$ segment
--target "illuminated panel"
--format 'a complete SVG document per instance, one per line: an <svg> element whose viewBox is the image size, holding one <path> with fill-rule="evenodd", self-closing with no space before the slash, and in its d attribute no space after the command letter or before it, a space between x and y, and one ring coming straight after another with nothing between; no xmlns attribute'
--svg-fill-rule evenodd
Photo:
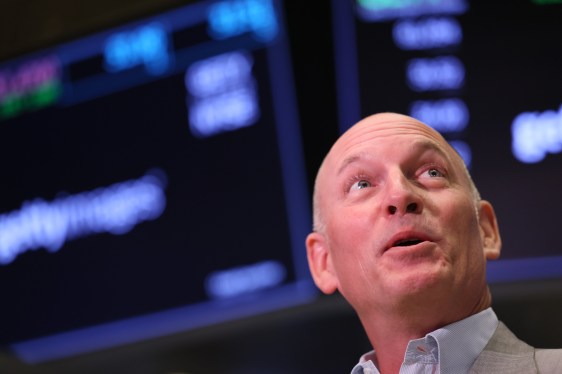
<svg viewBox="0 0 562 374"><path fill-rule="evenodd" d="M272 0L242 0L240 1L221 1L214 4L210 7L209 14L209 31L212 36L217 39L222 39L239 35L248 32L253 33L256 38L265 41L269 41L274 39L278 32L278 25Z"/></svg>
<svg viewBox="0 0 562 374"><path fill-rule="evenodd" d="M69 240L98 233L125 234L142 221L157 219L165 208L164 183L154 175L148 175L139 180L124 182L91 191L63 197L50 202L40 199L24 202L20 210L0 215L0 265L6 265L12 262L20 253L45 247L49 252L56 252Z"/></svg>
<svg viewBox="0 0 562 374"><path fill-rule="evenodd" d="M220 299L227 299L238 295L242 295L282 284L287 275L285 267L280 263L276 261L267 261L246 266L212 273L206 278L205 283L207 293L211 298Z"/></svg>
<svg viewBox="0 0 562 374"><path fill-rule="evenodd" d="M52 104L56 102L60 93L61 87L61 75L60 64L56 56L47 56L28 60L21 64L11 67L0 69L0 119L12 117L26 111L38 109Z"/></svg>
<svg viewBox="0 0 562 374"><path fill-rule="evenodd" d="M520 161L524 163L536 163L542 161L548 153L554 154L562 152L562 105L558 111L550 110L542 112L525 112L518 115L514 120L512 124L512 148L514 156Z"/></svg>
<svg viewBox="0 0 562 374"><path fill-rule="evenodd" d="M334 49L340 130L344 131L361 118L379 112L395 112L408 114L424 122L441 133L466 162L483 198L492 202L498 215L503 246L501 260L488 262L488 279L493 282L562 277L562 248L554 237L559 230L558 211L562 210L562 199L558 198L562 189L562 113L560 90L562 83L562 58L553 35L562 34L562 5L557 1L539 1L513 0L508 7L488 2L406 0L402 1L368 0L343 1L333 0L332 4L334 29ZM550 207L537 215L537 207Z"/></svg>
<svg viewBox="0 0 562 374"><path fill-rule="evenodd" d="M469 8L465 0L357 0L357 11L359 16L368 21L383 21L400 18L415 17L438 14L462 14Z"/></svg>
<svg viewBox="0 0 562 374"><path fill-rule="evenodd" d="M139 66L144 66L149 74L156 75L163 74L168 68L170 63L168 34L163 26L158 23L149 23L131 31L120 32L113 35L108 39L105 45L104 54L105 67L108 72L117 72Z"/></svg>
<svg viewBox="0 0 562 374"><path fill-rule="evenodd" d="M0 344L8 346L26 362L35 363L157 337L307 302L316 295L307 267L304 241L311 225L306 178L280 1L264 0L202 1L0 64L0 156L7 160L3 169L3 192L0 198L0 283L18 285L5 290L0 318Z"/></svg>
<svg viewBox="0 0 562 374"><path fill-rule="evenodd" d="M424 101L422 100L413 102L410 108L409 114L413 117L425 123L430 124L433 128L442 133L461 132L466 129L469 122L469 113L466 105L461 99L440 99L442 100Z"/></svg>
<svg viewBox="0 0 562 374"><path fill-rule="evenodd" d="M413 59L408 63L407 70L407 81L410 88L415 91L453 90L461 88L464 82L464 67L461 61L454 57L446 56L429 59L425 58L419 58Z"/></svg>
<svg viewBox="0 0 562 374"><path fill-rule="evenodd" d="M462 28L456 19L451 17L433 17L428 19L416 20L406 19L395 23L393 27L393 38L396 45L403 50L422 50L448 47L458 45L462 42Z"/></svg>
<svg viewBox="0 0 562 374"><path fill-rule="evenodd" d="M198 137L207 137L221 132L230 131L255 124L259 117L259 106L255 80L252 74L252 59L250 54L239 52L231 52L198 62L189 68L185 76L186 87L189 94L187 100L189 108L189 121L192 134Z"/></svg>

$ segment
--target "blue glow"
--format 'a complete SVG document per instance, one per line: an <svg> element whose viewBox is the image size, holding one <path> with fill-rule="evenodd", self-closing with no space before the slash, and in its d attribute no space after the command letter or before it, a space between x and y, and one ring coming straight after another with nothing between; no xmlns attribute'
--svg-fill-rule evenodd
<svg viewBox="0 0 562 374"><path fill-rule="evenodd" d="M255 124L259 116L259 109L257 105L257 98L253 89L243 88L239 90L222 94L202 101L198 101L191 105L189 116L190 127L192 134L198 137L207 137L228 131L232 131Z"/></svg>
<svg viewBox="0 0 562 374"><path fill-rule="evenodd" d="M562 105L557 112L553 110L549 110L542 112L524 112L518 115L514 120L512 124L512 151L514 156L520 161L524 163L536 163L541 161L545 158L547 153L560 153L562 150Z"/></svg>
<svg viewBox="0 0 562 374"><path fill-rule="evenodd" d="M471 167L472 157L472 153L471 148L466 142L458 140L452 140L454 141L449 141L449 144L456 150L463 160L468 169Z"/></svg>
<svg viewBox="0 0 562 374"><path fill-rule="evenodd" d="M276 286L282 283L286 277L286 269L279 261L265 261L259 263L211 273L206 279L205 286L207 293L210 298L227 298L249 293Z"/></svg>
<svg viewBox="0 0 562 374"><path fill-rule="evenodd" d="M219 55L194 63L187 71L185 77L185 85L189 92L194 96L202 98L224 93L245 85L251 79L253 60L251 54L244 52L233 52Z"/></svg>
<svg viewBox="0 0 562 374"><path fill-rule="evenodd" d="M232 131L252 125L258 120L260 113L255 80L252 75L253 60L250 54L243 52L231 52L194 63L187 71L185 77L185 84L190 97L186 100L189 108L189 119L190 129L193 135L200 138L207 137L228 131Z"/></svg>
<svg viewBox="0 0 562 374"><path fill-rule="evenodd" d="M442 133L458 132L462 131L467 127L469 120L469 112L465 103L460 99L453 98L451 99L445 99L430 101L416 101L411 105L410 112L411 116L427 124Z"/></svg>
<svg viewBox="0 0 562 374"><path fill-rule="evenodd" d="M544 257L530 257L490 261L486 264L487 270L487 278L490 283L494 283L528 280L538 279L559 278L562 274L562 256L546 256Z"/></svg>
<svg viewBox="0 0 562 374"><path fill-rule="evenodd" d="M463 63L458 58L451 56L443 56L445 57L427 58L417 58L410 61L407 67L407 82L411 89L415 91L424 91L447 90L458 89L462 87L464 83L465 71Z"/></svg>
<svg viewBox="0 0 562 374"><path fill-rule="evenodd" d="M202 303L167 310L160 312L102 324L49 336L16 343L10 346L20 359L31 364L57 359L101 349L105 349L146 339L159 337L228 320L257 314L310 301L317 295L317 290L310 281L302 281L286 285L282 285L259 295L259 303L254 299L229 299L229 303L226 309L222 299L217 299Z"/></svg>
<svg viewBox="0 0 562 374"><path fill-rule="evenodd" d="M170 57L168 51L168 36L163 26L159 23L154 22L127 32L120 32L109 37L104 47L105 69L109 72L117 72L139 66L144 65L147 71L153 75L161 75L167 70L170 64Z"/></svg>
<svg viewBox="0 0 562 374"><path fill-rule="evenodd" d="M439 18L431 18L420 20L413 20L409 19L395 22L393 29L393 36L395 44L400 48L404 50L419 50L448 47L460 44L463 38L462 28L456 19L449 17L443 17Z"/></svg>
<svg viewBox="0 0 562 374"><path fill-rule="evenodd" d="M278 26L274 6L272 0L233 0L218 2L212 5L208 13L209 32L210 36L216 39L223 39L239 35L248 32L253 32L257 39L263 41L269 41L275 38L278 33Z"/></svg>
<svg viewBox="0 0 562 374"><path fill-rule="evenodd" d="M153 220L159 217L165 208L164 181L163 173L159 171L150 173L139 179L119 183L91 191L58 198L51 202L38 199L23 203L22 209L0 215L0 264L9 264L20 254L30 250L45 248L52 253L58 251L66 241L96 233L107 232L117 235L126 233L142 221Z"/></svg>
<svg viewBox="0 0 562 374"><path fill-rule="evenodd" d="M464 0L357 0L357 11L359 15L363 20L373 22L381 22L396 19L410 17L412 18L426 15L449 14L462 14L468 10L468 3Z"/></svg>

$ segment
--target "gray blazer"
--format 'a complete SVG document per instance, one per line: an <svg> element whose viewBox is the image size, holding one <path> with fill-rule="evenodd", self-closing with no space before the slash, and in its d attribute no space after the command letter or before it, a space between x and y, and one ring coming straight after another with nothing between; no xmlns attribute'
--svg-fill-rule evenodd
<svg viewBox="0 0 562 374"><path fill-rule="evenodd" d="M562 374L562 349L536 349L520 340L501 322L488 343L470 370L469 374L503 374L507 373L512 374L530 374L534 373L547 374Z"/></svg>

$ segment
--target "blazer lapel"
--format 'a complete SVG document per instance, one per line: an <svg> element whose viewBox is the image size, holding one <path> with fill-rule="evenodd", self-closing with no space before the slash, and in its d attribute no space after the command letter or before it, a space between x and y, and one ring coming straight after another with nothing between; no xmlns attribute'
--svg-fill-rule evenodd
<svg viewBox="0 0 562 374"><path fill-rule="evenodd" d="M528 374L537 373L537 369L535 361L535 349L517 338L501 321L499 325L488 343L473 365L470 371L471 374L491 374L495 373L500 374L506 373L515 374Z"/></svg>

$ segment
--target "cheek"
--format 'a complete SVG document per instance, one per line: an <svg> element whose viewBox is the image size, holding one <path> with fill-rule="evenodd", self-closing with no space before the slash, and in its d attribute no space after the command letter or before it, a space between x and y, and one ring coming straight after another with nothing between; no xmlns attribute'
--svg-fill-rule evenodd
<svg viewBox="0 0 562 374"><path fill-rule="evenodd" d="M451 204L440 212L441 219L441 223L446 227L453 232L457 232L460 236L465 238L475 235L479 236L479 229L474 202L468 197L462 195L456 197L451 203Z"/></svg>
<svg viewBox="0 0 562 374"><path fill-rule="evenodd" d="M480 234L480 230L473 201L464 199L461 204L456 204L456 209L450 209L447 214L443 216L444 222L448 223L445 227L452 232L457 234L452 239L451 244L453 248L451 255L454 258L460 258L467 262L466 267L471 269L479 267L481 262L484 258Z"/></svg>
<svg viewBox="0 0 562 374"><path fill-rule="evenodd" d="M360 246L370 241L369 236L372 232L373 228L368 216L362 209L355 207L348 208L339 210L332 215L333 219L327 223L327 232L330 233L331 245L342 250L347 253L355 252Z"/></svg>
<svg viewBox="0 0 562 374"><path fill-rule="evenodd" d="M333 215L334 219L328 227L330 234L330 246L334 251L332 254L334 267L340 281L340 285L349 293L350 287L355 288L358 282L364 285L370 283L372 276L372 270L377 261L375 248L376 230L374 219L374 214L371 214L362 207L348 207Z"/></svg>

